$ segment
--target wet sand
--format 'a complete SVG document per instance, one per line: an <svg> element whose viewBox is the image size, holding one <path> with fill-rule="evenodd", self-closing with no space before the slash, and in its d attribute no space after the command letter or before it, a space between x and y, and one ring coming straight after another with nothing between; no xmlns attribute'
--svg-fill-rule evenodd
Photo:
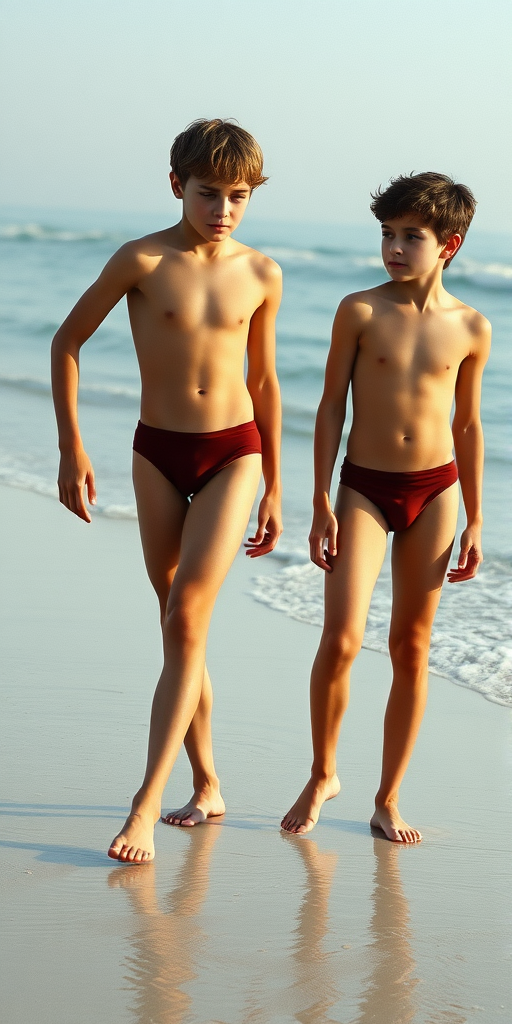
<svg viewBox="0 0 512 1024"><path fill-rule="evenodd" d="M434 676L426 718L401 797L403 815L424 833L422 845L405 849L370 834L368 822L379 774L382 719L390 678L389 659L363 650L354 670L351 705L343 727L339 760L342 794L326 806L319 824L310 837L292 837L279 832L279 820L304 784L310 760L307 691L319 631L258 605L249 595L251 574L274 569L239 557L221 593L211 629L208 661L214 684L216 757L228 810L224 818L190 830L156 827L156 863L142 867L114 865L105 855L143 772L150 703L161 660L157 605L144 572L136 523L98 519L88 528L51 500L0 486L2 569L2 826L0 844L2 1007L8 1024L119 1024L182 1024L267 1024L368 1024L491 1024L511 1021L509 862L512 845L510 711ZM177 806L190 796L190 772L184 757L179 760L166 793L165 809Z"/></svg>

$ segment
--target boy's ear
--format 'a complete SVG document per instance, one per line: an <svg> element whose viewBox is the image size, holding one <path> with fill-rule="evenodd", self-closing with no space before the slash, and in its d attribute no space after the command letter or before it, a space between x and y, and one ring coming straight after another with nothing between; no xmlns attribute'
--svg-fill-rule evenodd
<svg viewBox="0 0 512 1024"><path fill-rule="evenodd" d="M171 186L172 191L175 197L179 199L183 199L183 189L180 181L175 172L171 171L169 175Z"/></svg>
<svg viewBox="0 0 512 1024"><path fill-rule="evenodd" d="M444 259L444 269L447 268L461 246L463 240L461 234L454 234L446 242L440 254L440 258Z"/></svg>

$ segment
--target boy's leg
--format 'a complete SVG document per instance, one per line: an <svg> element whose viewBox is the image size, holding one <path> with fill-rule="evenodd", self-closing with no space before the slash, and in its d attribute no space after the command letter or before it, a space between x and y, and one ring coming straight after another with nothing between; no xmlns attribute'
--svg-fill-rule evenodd
<svg viewBox="0 0 512 1024"><path fill-rule="evenodd" d="M389 642L393 671L393 680L385 717L382 777L376 800L376 810L370 824L382 829L390 840L402 842L418 842L422 835L403 821L398 810L399 787L409 762L425 709L428 680L428 658L431 630L446 573L455 534L458 503L458 486L454 484L433 500L408 529L395 534L392 547L393 603Z"/></svg>
<svg viewBox="0 0 512 1024"><path fill-rule="evenodd" d="M142 786L134 798L132 810L122 831L113 842L108 854L114 858L138 862L150 860L154 855L153 828L160 815L162 794L175 759L198 706L204 679L207 631L216 596L239 547L248 521L261 473L261 457L256 455L248 455L234 462L219 473L196 495L186 512L181 537L179 564L174 576L163 627L164 665L156 690L152 708L147 766Z"/></svg>
<svg viewBox="0 0 512 1024"><path fill-rule="evenodd" d="M134 451L133 456L133 477L137 503L139 526L146 567L159 601L162 629L165 620L170 590L178 564L183 524L189 503L150 462ZM225 808L220 792L218 778L215 771L211 730L211 716L213 700L213 691L206 666L199 705L183 742L192 766L194 791L192 800L174 814L175 824L192 825L214 814L222 814Z"/></svg>
<svg viewBox="0 0 512 1024"><path fill-rule="evenodd" d="M323 802L338 794L340 786L336 771L336 749L342 717L348 704L351 666L361 646L372 592L384 558L388 528L381 513L369 500L352 489L341 486L339 490L335 511L339 526L338 553L333 560L333 573L326 574L324 628L318 652L312 670L310 695L313 750L313 762L310 780L291 809L282 821L282 827L289 832L302 833L310 831L316 823Z"/></svg>
<svg viewBox="0 0 512 1024"><path fill-rule="evenodd" d="M213 689L206 665L199 703L184 740L184 745L191 765L193 777L193 794L189 802L182 807L166 815L163 820L168 824L188 827L204 822L207 818L224 814L225 806L220 790L220 783L215 769L214 760L211 722L213 702Z"/></svg>

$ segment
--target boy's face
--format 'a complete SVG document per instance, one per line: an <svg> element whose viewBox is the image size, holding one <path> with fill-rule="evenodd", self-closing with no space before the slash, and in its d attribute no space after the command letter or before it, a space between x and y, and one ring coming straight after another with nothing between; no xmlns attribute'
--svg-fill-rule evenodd
<svg viewBox="0 0 512 1024"><path fill-rule="evenodd" d="M390 219L382 224L382 256L387 272L394 281L403 282L417 279L432 272L441 263L444 267L444 260L452 258L462 242L460 235L453 235L444 245L439 242L433 230L417 214L411 213L399 218Z"/></svg>
<svg viewBox="0 0 512 1024"><path fill-rule="evenodd" d="M171 172L170 178L173 191L176 197L183 200L183 216L199 235L209 242L220 242L231 235L241 221L247 207L251 193L251 187L245 182L230 184L202 179L191 176L183 187L174 173Z"/></svg>

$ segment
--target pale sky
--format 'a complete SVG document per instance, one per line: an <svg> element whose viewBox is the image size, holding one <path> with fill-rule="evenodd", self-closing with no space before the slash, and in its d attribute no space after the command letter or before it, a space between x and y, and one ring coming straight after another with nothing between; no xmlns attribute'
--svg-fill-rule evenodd
<svg viewBox="0 0 512 1024"><path fill-rule="evenodd" d="M195 117L234 117L258 139L265 153L265 169L272 179L252 196L252 218L339 223L367 223L369 191L400 172L440 170L471 186L479 202L476 223L481 230L512 230L512 165L510 131L512 10L508 0L237 0L2 0L1 76L3 85L1 203L36 207L179 213L168 187L168 153L173 137Z"/></svg>

